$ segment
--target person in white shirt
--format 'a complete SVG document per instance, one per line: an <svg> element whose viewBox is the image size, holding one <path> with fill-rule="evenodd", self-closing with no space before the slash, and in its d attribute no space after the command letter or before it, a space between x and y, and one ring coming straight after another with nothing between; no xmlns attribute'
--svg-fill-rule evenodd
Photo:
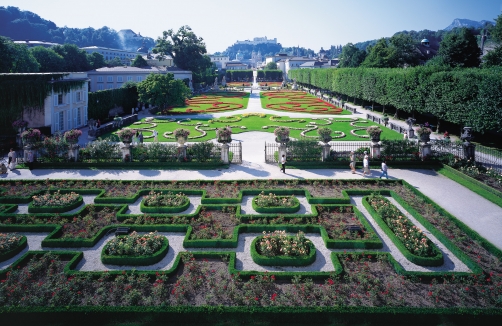
<svg viewBox="0 0 502 326"><path fill-rule="evenodd" d="M17 158L16 152L11 148L9 153L8 154L8 167L10 170L14 170L16 166Z"/></svg>
<svg viewBox="0 0 502 326"><path fill-rule="evenodd" d="M371 176L371 172L369 168L369 158L367 154L367 152L364 152L365 155L363 161L363 176L367 176L365 175Z"/></svg>
<svg viewBox="0 0 502 326"><path fill-rule="evenodd" d="M283 154L281 159L281 163L282 167L281 169L283 172L284 173L285 173L285 169L286 161L285 155Z"/></svg>
<svg viewBox="0 0 502 326"><path fill-rule="evenodd" d="M380 176L380 180L384 175L387 179L389 179L387 169L388 171L388 168L386 164L386 161L384 160L381 165L381 168L382 172Z"/></svg>

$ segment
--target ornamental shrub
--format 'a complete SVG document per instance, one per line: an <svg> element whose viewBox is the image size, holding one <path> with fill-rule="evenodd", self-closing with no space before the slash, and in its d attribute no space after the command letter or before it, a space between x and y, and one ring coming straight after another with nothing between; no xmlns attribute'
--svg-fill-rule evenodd
<svg viewBox="0 0 502 326"><path fill-rule="evenodd" d="M285 196L276 196L275 194L271 193L267 194L266 196L263 190L254 200L256 205L262 207L290 207L294 206L297 202L295 196L293 195L287 197Z"/></svg>
<svg viewBox="0 0 502 326"><path fill-rule="evenodd" d="M131 234L114 238L105 245L104 250L105 254L112 256L140 256L151 255L158 251L162 246L164 237L155 232L151 232L147 234L141 235L133 231Z"/></svg>
<svg viewBox="0 0 502 326"><path fill-rule="evenodd" d="M287 236L286 231L276 230L276 231L267 233L263 231L264 236L256 244L258 253L264 256L272 257L275 256L305 256L309 254L310 250L310 240L306 239L304 234L301 230L294 236Z"/></svg>
<svg viewBox="0 0 502 326"><path fill-rule="evenodd" d="M144 205L150 207L174 207L181 206L189 200L187 196L182 193L174 194L173 192L169 192L166 194L152 190L149 194L144 197Z"/></svg>
<svg viewBox="0 0 502 326"><path fill-rule="evenodd" d="M13 233L0 233L0 254L2 254L11 250L17 247L22 238L22 235L20 235Z"/></svg>
<svg viewBox="0 0 502 326"><path fill-rule="evenodd" d="M61 194L59 189L57 192L51 193L48 191L43 195L37 196L33 196L32 199L33 199L32 204L33 206L42 207L51 207L64 206L68 206L73 204L79 200L79 194L74 192Z"/></svg>

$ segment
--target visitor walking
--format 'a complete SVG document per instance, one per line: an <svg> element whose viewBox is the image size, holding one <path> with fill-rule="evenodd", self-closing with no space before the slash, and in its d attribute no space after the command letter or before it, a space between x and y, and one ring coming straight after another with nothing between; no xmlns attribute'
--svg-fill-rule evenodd
<svg viewBox="0 0 502 326"><path fill-rule="evenodd" d="M445 131L444 134L444 139L448 139L449 141L450 137L448 131Z"/></svg>
<svg viewBox="0 0 502 326"><path fill-rule="evenodd" d="M141 131L140 132L138 137L139 139L139 143L142 144L143 144L144 137Z"/></svg>
<svg viewBox="0 0 502 326"><path fill-rule="evenodd" d="M371 172L369 168L369 158L366 151L364 152L363 167L363 176L366 176L366 173L369 176L371 176Z"/></svg>
<svg viewBox="0 0 502 326"><path fill-rule="evenodd" d="M139 143L139 133L137 130L133 137L133 144L136 145Z"/></svg>
<svg viewBox="0 0 502 326"><path fill-rule="evenodd" d="M281 163L282 167L281 169L283 173L285 173L286 159L285 155L283 154L281 159Z"/></svg>
<svg viewBox="0 0 502 326"><path fill-rule="evenodd" d="M353 175L354 174L356 173L355 164L355 156L353 151L351 151L350 154L350 163L349 165L351 169Z"/></svg>
<svg viewBox="0 0 502 326"><path fill-rule="evenodd" d="M8 154L8 166L9 170L14 170L16 166L17 158L16 152L11 148L9 153Z"/></svg>
<svg viewBox="0 0 502 326"><path fill-rule="evenodd" d="M408 138L408 136L407 131L404 131L404 138L402 139L407 140Z"/></svg>
<svg viewBox="0 0 502 326"><path fill-rule="evenodd" d="M98 119L97 122L97 128L99 129L101 125L100 119Z"/></svg>
<svg viewBox="0 0 502 326"><path fill-rule="evenodd" d="M388 168L386 164L386 160L384 160L381 165L381 168L382 172L380 176L380 180L384 175L387 179L389 179L388 176L388 171L387 173Z"/></svg>
<svg viewBox="0 0 502 326"><path fill-rule="evenodd" d="M158 134L157 130L153 130L153 135L155 143L156 142L158 142Z"/></svg>

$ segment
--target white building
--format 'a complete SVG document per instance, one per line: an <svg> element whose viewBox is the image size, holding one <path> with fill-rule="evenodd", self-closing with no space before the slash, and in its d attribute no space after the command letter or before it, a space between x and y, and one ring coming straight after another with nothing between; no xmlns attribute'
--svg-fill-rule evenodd
<svg viewBox="0 0 502 326"><path fill-rule="evenodd" d="M88 113L88 80L87 73L83 72L72 72L58 81L52 83L60 83L66 81L83 81L82 86L76 89L72 89L67 93L56 93L53 91L45 98L42 110L35 110L25 115L24 119L29 122L28 127L51 126L51 133L62 132L87 125Z"/></svg>
<svg viewBox="0 0 502 326"><path fill-rule="evenodd" d="M226 69L226 64L230 61L230 57L229 56L219 55L208 55L211 60L211 62L215 64L218 69Z"/></svg>
<svg viewBox="0 0 502 326"><path fill-rule="evenodd" d="M241 63L243 62L236 60L235 60L228 62L226 65L226 70L245 70L249 69L249 66L247 64Z"/></svg>
<svg viewBox="0 0 502 326"><path fill-rule="evenodd" d="M89 71L87 73L90 79L90 91L94 92L102 90L121 88L123 84L128 81L136 82L140 82L146 79L147 76L152 73L161 74L172 73L175 79L192 79L192 72L183 70L176 67L152 67L148 66L139 68L127 66L120 66L118 67L105 67Z"/></svg>
<svg viewBox="0 0 502 326"><path fill-rule="evenodd" d="M290 70L299 69L301 65L307 62L315 62L316 60L311 58L305 57L292 57L294 58L289 58L285 60L283 74L284 72L286 76L289 80L288 74Z"/></svg>
<svg viewBox="0 0 502 326"><path fill-rule="evenodd" d="M266 35L265 37L257 37L253 38L253 41L248 40L242 41L236 41L236 43L234 44L239 44L254 45L266 43L275 44L277 44L277 38L271 39L267 39Z"/></svg>
<svg viewBox="0 0 502 326"><path fill-rule="evenodd" d="M57 43L47 42L44 41L26 40L24 41L14 41L15 44L25 45L29 48L35 47L38 46L42 46L46 48L47 48L53 47L61 44Z"/></svg>
<svg viewBox="0 0 502 326"><path fill-rule="evenodd" d="M147 62L148 66L157 67L170 67L174 66L173 59L170 55L164 55L163 58L160 54L148 53L146 54L142 54L143 59ZM132 59L131 64L132 62L134 59Z"/></svg>
<svg viewBox="0 0 502 326"><path fill-rule="evenodd" d="M85 51L89 54L96 52L102 54L105 60L112 60L118 56L123 64L130 65L131 60L132 60L138 55L143 55L144 53L139 52L135 52L118 49L114 49L102 47L95 46L91 46L87 47L80 48Z"/></svg>

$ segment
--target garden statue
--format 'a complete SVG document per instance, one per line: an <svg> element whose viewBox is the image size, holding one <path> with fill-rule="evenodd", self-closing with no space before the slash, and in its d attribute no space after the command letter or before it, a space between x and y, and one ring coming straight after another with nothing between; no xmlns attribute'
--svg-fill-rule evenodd
<svg viewBox="0 0 502 326"><path fill-rule="evenodd" d="M223 76L222 78L222 82L221 83L223 87L226 87L226 76Z"/></svg>
<svg viewBox="0 0 502 326"><path fill-rule="evenodd" d="M293 80L293 83L292 90L297 90L298 88L297 82L295 77Z"/></svg>
<svg viewBox="0 0 502 326"><path fill-rule="evenodd" d="M408 125L408 137L409 139L414 138L414 132L413 125L416 121L417 120L411 117L410 117L405 121Z"/></svg>

